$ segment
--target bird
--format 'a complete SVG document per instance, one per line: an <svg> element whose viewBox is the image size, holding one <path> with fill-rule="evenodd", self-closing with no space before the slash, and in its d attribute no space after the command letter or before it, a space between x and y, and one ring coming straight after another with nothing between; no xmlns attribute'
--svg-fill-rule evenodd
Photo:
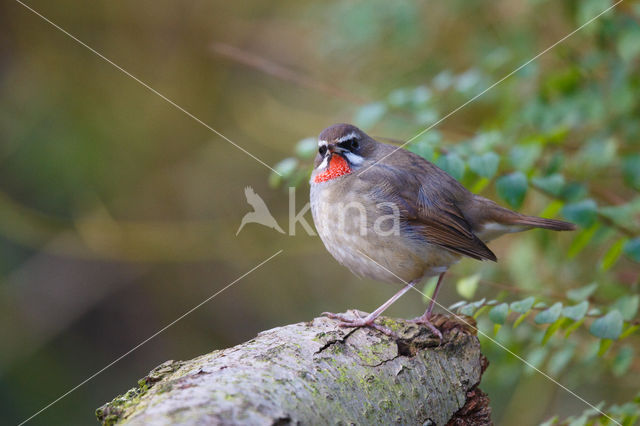
<svg viewBox="0 0 640 426"><path fill-rule="evenodd" d="M241 221L241 223L236 233L236 237L247 223L258 223L276 230L281 233L285 233L284 232L270 212L263 199L255 192L251 186L247 186L244 190L247 203L253 207L254 211L245 214Z"/></svg>
<svg viewBox="0 0 640 426"><path fill-rule="evenodd" d="M434 304L445 275L449 268L463 258L468 257L482 261L497 261L496 255L487 247L487 243L505 234L539 228L560 231L574 230L576 225L564 221L525 215L501 206L493 201L471 192L446 172L420 156L405 149L376 141L354 125L339 123L324 129L318 137L318 149L310 179L310 205L317 232L329 253L340 263L352 271L355 275L393 284L404 284L403 288L377 309L364 317L324 312L325 316L338 320L342 327L370 327L394 337L394 332L375 321L378 316L405 293L428 277L439 277L425 314L410 321L427 326L438 338L442 339L442 334L430 321Z"/></svg>

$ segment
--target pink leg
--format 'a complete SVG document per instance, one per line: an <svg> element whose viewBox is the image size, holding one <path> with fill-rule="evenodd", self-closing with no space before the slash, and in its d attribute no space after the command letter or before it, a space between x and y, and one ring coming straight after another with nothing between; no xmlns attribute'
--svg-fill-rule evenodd
<svg viewBox="0 0 640 426"><path fill-rule="evenodd" d="M446 274L446 272L442 272L439 277L433 294L427 309L425 313L425 317L428 319L430 316L441 285L445 274Z"/></svg>
<svg viewBox="0 0 640 426"><path fill-rule="evenodd" d="M430 301L426 311L422 316L414 319L413 321L417 323L426 325L429 329L441 339L442 339L442 333L429 321L436 298L446 272L440 274L437 282L436 287Z"/></svg>
<svg viewBox="0 0 640 426"><path fill-rule="evenodd" d="M369 327L374 328L392 337L397 337L396 333L386 327L375 323L375 319L379 316L390 306L397 300L414 286L416 282L412 282L408 284L395 294L387 301L382 305L364 318L353 319L343 314L337 314L326 312L323 313L323 315L333 319L337 319L341 321L339 325L342 327Z"/></svg>

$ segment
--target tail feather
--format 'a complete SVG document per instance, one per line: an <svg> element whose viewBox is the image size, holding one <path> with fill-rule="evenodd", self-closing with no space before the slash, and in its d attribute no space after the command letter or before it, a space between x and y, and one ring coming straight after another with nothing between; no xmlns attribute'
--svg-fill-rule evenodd
<svg viewBox="0 0 640 426"><path fill-rule="evenodd" d="M513 224L520 225L531 226L531 227L548 229L558 231L568 231L575 230L576 226L572 223L554 219L550 219L537 217L533 216L521 216L513 218L512 222Z"/></svg>

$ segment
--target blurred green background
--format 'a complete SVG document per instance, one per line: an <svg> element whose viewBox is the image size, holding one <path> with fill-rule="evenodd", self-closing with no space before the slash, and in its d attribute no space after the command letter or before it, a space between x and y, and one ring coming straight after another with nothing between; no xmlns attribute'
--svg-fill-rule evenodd
<svg viewBox="0 0 640 426"><path fill-rule="evenodd" d="M235 236L242 217L248 210L243 189L250 185L265 201L282 227L287 230L289 200L286 188L269 170L14 1L0 3L0 418L9 425L22 421L281 248L283 253L35 418L32 424L92 424L94 409L130 387L149 370L167 359L186 359L247 340L262 330L352 308L372 310L397 290L393 286L358 279L332 259L317 237L308 236L300 226L293 237L251 223ZM280 167L297 186L297 209L308 201L308 163L302 142L297 159L278 163L293 153L297 143L336 122L354 122L375 136L407 140L612 4L602 0L555 2L540 0L421 2L404 0L329 2L262 1L87 2L30 0L29 5L268 164ZM581 300L565 294L595 281L598 289L582 298L605 312L616 302L628 328L637 323L638 262L638 190L640 186L638 57L640 53L639 3L627 1L414 142L414 148L486 196L507 201L529 214L564 215L592 233L554 234L539 231L504 238L490 245L502 261L496 265L465 261L454 268L438 300L446 306L464 297L512 301L531 295L547 303ZM496 338L591 402L624 403L634 398L640 383L637 333L597 357L598 341L584 326L569 338L555 336L542 346L545 329L529 321L514 330L504 326ZM490 394L496 424L537 424L553 416L579 416L587 406L485 339L482 347L491 362L481 387ZM411 318L423 312L424 300L416 292L403 297L387 313ZM467 161L490 150L505 159L493 174ZM525 197L513 170L533 180ZM480 274L478 289L459 279ZM491 334L493 325L480 318L482 328Z"/></svg>

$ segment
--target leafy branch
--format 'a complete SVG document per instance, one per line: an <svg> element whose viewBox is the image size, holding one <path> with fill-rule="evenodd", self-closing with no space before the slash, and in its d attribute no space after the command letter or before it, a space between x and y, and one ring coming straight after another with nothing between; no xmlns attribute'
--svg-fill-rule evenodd
<svg viewBox="0 0 640 426"><path fill-rule="evenodd" d="M615 404L605 407L605 402L596 403L596 408L604 412L606 416L599 411L592 408L586 409L578 416L572 416L561 421L557 415L541 424L540 426L551 426L555 425L560 426L606 425L611 423L610 418L614 419L624 426L630 426L635 424L640 418L640 394L628 402L623 404Z"/></svg>
<svg viewBox="0 0 640 426"><path fill-rule="evenodd" d="M494 334L497 334L502 326L511 321L514 330L527 319L531 319L533 324L547 328L541 342L544 346L554 334L562 330L566 338L583 325L587 325L586 320L589 319L588 330L594 336L601 339L600 348L600 356L604 354L615 340L622 340L640 330L640 319L635 318L640 302L640 295L626 295L620 298L613 304L606 309L591 306L587 298L597 289L597 284L593 283L582 288L569 291L569 297L575 304L565 306L562 302L555 302L550 306L545 302L537 301L535 297L529 297L509 303L483 299L473 302L461 301L451 305L449 309L461 315L471 316L477 318L485 314L494 325Z"/></svg>

